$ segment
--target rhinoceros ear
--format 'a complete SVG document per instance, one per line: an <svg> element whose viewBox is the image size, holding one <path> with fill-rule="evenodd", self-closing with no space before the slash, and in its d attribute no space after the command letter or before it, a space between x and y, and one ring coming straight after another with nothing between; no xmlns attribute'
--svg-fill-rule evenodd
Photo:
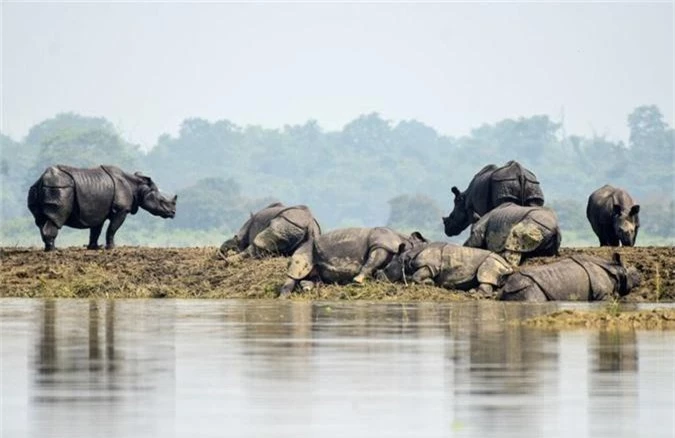
<svg viewBox="0 0 675 438"><path fill-rule="evenodd" d="M405 252L406 248L406 244L404 243L400 243L402 244L399 244L397 255L401 255Z"/></svg>
<svg viewBox="0 0 675 438"><path fill-rule="evenodd" d="M638 214L640 210L640 205L634 205L631 209L629 213L630 216L634 216Z"/></svg>
<svg viewBox="0 0 675 438"><path fill-rule="evenodd" d="M613 255L613 261L618 265L623 266L623 261L622 263L621 255L617 252L616 251Z"/></svg>
<svg viewBox="0 0 675 438"><path fill-rule="evenodd" d="M459 197L461 193L456 186L453 186L451 189L452 193L456 196L454 197Z"/></svg>
<svg viewBox="0 0 675 438"><path fill-rule="evenodd" d="M613 214L616 215L620 215L622 211L622 209L621 205L619 205L615 204L614 206L613 204Z"/></svg>
<svg viewBox="0 0 675 438"><path fill-rule="evenodd" d="M134 175L141 179L148 184L151 184L152 182L151 178L142 174L141 172L135 172Z"/></svg>
<svg viewBox="0 0 675 438"><path fill-rule="evenodd" d="M411 234L411 236L412 238L419 241L424 242L428 242L428 240L418 231L416 231Z"/></svg>
<svg viewBox="0 0 675 438"><path fill-rule="evenodd" d="M177 199L177 194L172 198L172 202L175 203L176 203Z"/></svg>
<svg viewBox="0 0 675 438"><path fill-rule="evenodd" d="M478 222L481 218L482 217L475 212L473 212L472 221L472 223L474 223Z"/></svg>

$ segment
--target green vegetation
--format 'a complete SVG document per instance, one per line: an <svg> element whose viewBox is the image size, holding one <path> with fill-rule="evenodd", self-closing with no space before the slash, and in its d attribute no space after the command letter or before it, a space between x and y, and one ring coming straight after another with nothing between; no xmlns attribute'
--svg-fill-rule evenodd
<svg viewBox="0 0 675 438"><path fill-rule="evenodd" d="M450 186L465 188L474 174L486 164L518 160L537 174L549 204L558 213L563 231L563 246L597 244L585 217L587 196L606 182L627 189L640 203L642 228L637 242L642 245L675 244L674 135L656 106L640 106L626 117L631 136L628 145L601 137L565 136L564 127L544 115L505 120L492 124L484 124L463 137L447 137L415 120L392 123L376 113L359 116L340 131L325 131L314 121L273 130L254 126L239 126L229 120L209 121L198 118L185 119L176 136L162 134L148 153L123 139L109 120L65 113L36 124L22 141L0 135L1 218L0 245L40 245L39 234L25 205L28 188L48 164L82 165L114 164L130 171L139 170L152 177L162 189L179 194L177 216L172 222L150 217L145 213L129 218L117 237L120 244L145 245L215 245L237 230L249 213L274 200L310 206L325 230L345 226L372 226L388 224L402 230L419 230L433 239L444 238L441 219L451 208ZM63 230L56 245L83 245L87 239L85 231ZM453 240L463 242L465 234Z"/></svg>

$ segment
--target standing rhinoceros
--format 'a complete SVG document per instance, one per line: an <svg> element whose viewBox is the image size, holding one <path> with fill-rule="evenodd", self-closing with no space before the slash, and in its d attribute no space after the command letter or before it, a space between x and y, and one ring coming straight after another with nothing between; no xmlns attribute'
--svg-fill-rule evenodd
<svg viewBox="0 0 675 438"><path fill-rule="evenodd" d="M508 279L502 289L500 299L507 301L530 301L537 302L566 300L575 301L596 301L606 299L616 292L621 296L628 294L632 288L639 286L641 281L641 276L635 267L625 267L621 260L619 254L614 254L612 261L592 256L573 256L545 265L524 267Z"/></svg>
<svg viewBox="0 0 675 438"><path fill-rule="evenodd" d="M27 201L28 207L34 217L47 251L54 250L54 242L60 228L64 226L81 229L90 229L89 249L99 249L98 240L105 220L110 220L106 233L106 249L114 248L114 235L129 213L135 214L140 207L155 215L165 218L175 217L177 195L170 199L163 196L150 178L139 173L129 174L114 166L101 166L90 169L83 169L62 165L48 167L38 180L30 187Z"/></svg>
<svg viewBox="0 0 675 438"><path fill-rule="evenodd" d="M303 205L299 205L287 207L280 203L274 203L251 215L236 235L222 244L220 250L222 254L226 254L229 249L240 253L227 259L233 261L248 257L258 257L268 254L276 254L289 257L300 245L309 240L318 237L321 233L320 227L309 208Z"/></svg>
<svg viewBox="0 0 675 438"><path fill-rule="evenodd" d="M491 294L494 288L500 286L504 283L505 277L513 273L513 269L508 261L497 254L487 250L472 248L444 242L435 242L421 245L410 248L400 247L396 256L383 272L390 281L404 281L404 276L409 278L416 283L432 283L441 287L453 290L466 290L477 288L484 293Z"/></svg>
<svg viewBox="0 0 675 438"><path fill-rule="evenodd" d="M589 196L586 213L593 230L600 240L600 246L619 246L620 242L624 246L634 246L640 224L639 217L640 207L625 190L608 185L604 185Z"/></svg>
<svg viewBox="0 0 675 438"><path fill-rule="evenodd" d="M474 212L481 216L502 203L511 202L525 206L542 206L544 202L544 197L536 176L513 159L500 168L493 164L486 166L476 174L465 191L461 192L454 185L451 190L454 195L454 207L449 216L443 218L445 232L446 236L454 236L459 234L471 224Z"/></svg>
<svg viewBox="0 0 675 438"><path fill-rule="evenodd" d="M464 246L486 249L500 254L515 266L519 264L523 258L539 256L557 256L561 241L561 236L557 217L554 211L546 207L526 207L507 202L498 206L479 218L472 224L471 233Z"/></svg>
<svg viewBox="0 0 675 438"><path fill-rule="evenodd" d="M376 228L349 228L335 230L321 235L303 244L293 255L289 263L288 278L280 290L280 297L286 297L292 292L298 282L306 279L311 281L303 282L305 289L311 289L313 279L319 280L326 283L335 283L342 284L352 282L361 283L376 271L384 268L390 262L401 246L408 248L426 241L422 235L416 232L407 237L389 228L383 227Z"/></svg>

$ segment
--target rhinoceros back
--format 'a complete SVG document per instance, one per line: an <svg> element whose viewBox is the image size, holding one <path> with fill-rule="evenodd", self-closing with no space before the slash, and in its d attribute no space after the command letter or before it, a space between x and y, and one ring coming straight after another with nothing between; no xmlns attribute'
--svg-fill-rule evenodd
<svg viewBox="0 0 675 438"><path fill-rule="evenodd" d="M466 288L470 287L476 283L476 276L478 269L485 260L491 255L490 251L451 244L443 244L441 251L441 261L442 265L437 278L437 284L445 287L454 288Z"/></svg>
<svg viewBox="0 0 675 438"><path fill-rule="evenodd" d="M358 274L366 260L370 251L376 248L398 248L398 243L389 243L388 237L397 234L392 230L381 228L347 228L332 231L321 235L314 240L314 260L321 274L322 278L328 282L335 282L339 283L349 281Z"/></svg>
<svg viewBox="0 0 675 438"><path fill-rule="evenodd" d="M252 218L248 227L247 234L248 242L252 242L259 233L268 227L271 221L275 218L283 211L288 208L278 203L276 203L255 213Z"/></svg>
<svg viewBox="0 0 675 438"><path fill-rule="evenodd" d="M496 252L500 252L506 249L511 251L528 252L534 251L551 239L559 239L559 230L557 217L553 211L545 207L523 207L510 202L499 206L488 213L488 219L485 248ZM553 252L557 251L557 247L553 241Z"/></svg>
<svg viewBox="0 0 675 438"><path fill-rule="evenodd" d="M530 288L539 288L549 301L567 300L588 301L590 288L589 279L585 269L571 259L564 259L557 262L546 265L522 268L519 273L513 275L505 282L502 299L508 300L510 294L520 294L527 295L523 289Z"/></svg>
<svg viewBox="0 0 675 438"><path fill-rule="evenodd" d="M87 228L99 225L105 221L111 212L115 195L115 182L109 173L101 167L89 169L82 169L65 166L58 166L59 170L71 177L74 184L74 198L73 212L65 224L76 227Z"/></svg>
<svg viewBox="0 0 675 438"><path fill-rule="evenodd" d="M544 196L539 183L535 175L530 171L521 166L518 162L510 161L505 165L495 170L492 174L490 188L490 196L493 207L506 202L513 202L519 205L528 206L540 206L544 204Z"/></svg>

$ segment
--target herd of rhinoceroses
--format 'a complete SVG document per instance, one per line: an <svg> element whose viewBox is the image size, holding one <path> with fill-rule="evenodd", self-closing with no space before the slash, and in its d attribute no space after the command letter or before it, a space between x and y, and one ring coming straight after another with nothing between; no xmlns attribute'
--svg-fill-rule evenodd
<svg viewBox="0 0 675 438"><path fill-rule="evenodd" d="M454 236L471 226L471 233L464 245L428 241L418 231L407 236L387 227L339 229L324 233L308 207L302 205L290 206L274 203L251 215L235 236L222 244L218 251L229 264L245 258L277 255L290 257L286 280L279 292L279 297L288 297L295 289L310 290L318 283L362 283L369 277L380 281L426 283L454 290L477 290L503 300L518 301L575 300L591 301L604 299L614 294L625 295L640 283L640 273L633 267L626 267L617 253L612 260L589 256L571 256L543 265L518 267L524 259L540 256L558 256L561 234L555 212L544 205L544 195L535 175L515 161L510 161L503 166L489 165L478 171L464 192L452 187L455 208L443 220L445 235ZM106 249L114 248L114 235L129 213L135 214L139 207L161 217L171 218L175 215L177 197L167 198L161 194L152 179L139 173L129 174L114 166L82 169L59 165L49 167L31 187L28 196L28 206L40 231L47 252L53 249L58 230L63 226L90 230L89 249L99 249L98 241L105 221L109 220L106 236ZM606 185L591 193L588 200L587 217L602 246L634 246L639 226L639 207L625 190Z"/></svg>

